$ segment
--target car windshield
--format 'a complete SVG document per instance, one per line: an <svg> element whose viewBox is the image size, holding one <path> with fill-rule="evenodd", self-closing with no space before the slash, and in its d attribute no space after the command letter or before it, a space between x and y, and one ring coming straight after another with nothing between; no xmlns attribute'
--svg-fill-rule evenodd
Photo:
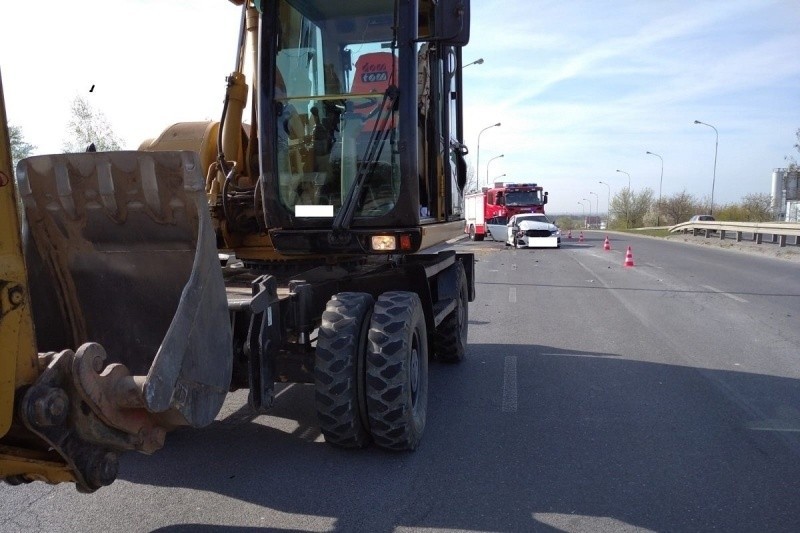
<svg viewBox="0 0 800 533"><path fill-rule="evenodd" d="M529 191L510 191L506 193L505 205L510 206L539 205L541 205L542 201L537 190L531 190Z"/></svg>

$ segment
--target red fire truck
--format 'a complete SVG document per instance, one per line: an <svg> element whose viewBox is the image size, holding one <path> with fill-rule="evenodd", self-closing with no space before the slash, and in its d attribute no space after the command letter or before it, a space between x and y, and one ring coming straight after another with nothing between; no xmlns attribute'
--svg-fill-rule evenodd
<svg viewBox="0 0 800 533"><path fill-rule="evenodd" d="M488 233L486 225L504 225L511 216L522 213L544 213L544 206L548 200L548 193L535 183L496 183L490 188L484 187L481 191L464 195L465 233L469 233L470 239L481 242Z"/></svg>

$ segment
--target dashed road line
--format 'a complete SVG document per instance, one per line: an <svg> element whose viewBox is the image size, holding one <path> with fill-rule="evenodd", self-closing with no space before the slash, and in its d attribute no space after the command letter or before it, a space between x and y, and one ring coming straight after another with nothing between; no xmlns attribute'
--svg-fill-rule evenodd
<svg viewBox="0 0 800 533"><path fill-rule="evenodd" d="M748 303L748 301L742 298L707 285L701 285L701 287L734 300L743 303Z"/></svg>

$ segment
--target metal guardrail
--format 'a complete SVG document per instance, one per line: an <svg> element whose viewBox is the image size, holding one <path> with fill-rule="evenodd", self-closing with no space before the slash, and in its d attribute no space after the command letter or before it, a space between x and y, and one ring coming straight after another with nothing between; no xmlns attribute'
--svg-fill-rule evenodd
<svg viewBox="0 0 800 533"><path fill-rule="evenodd" d="M690 232L694 235L705 234L707 239L716 233L722 241L728 232L735 233L737 242L743 241L743 234L752 234L752 241L758 244L764 243L764 235L772 238L767 242L776 243L782 247L786 246L788 237L794 237L794 246L800 245L800 223L768 222L761 222L757 223L749 222L706 221L702 222L685 222L670 227L669 232L674 233L681 232L685 233Z"/></svg>

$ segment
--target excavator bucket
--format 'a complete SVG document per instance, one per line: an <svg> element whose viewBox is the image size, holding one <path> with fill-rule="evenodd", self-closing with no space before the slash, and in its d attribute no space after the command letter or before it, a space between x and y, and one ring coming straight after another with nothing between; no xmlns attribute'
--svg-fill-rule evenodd
<svg viewBox="0 0 800 533"><path fill-rule="evenodd" d="M81 489L91 491L114 480L118 452L132 448L149 454L162 446L166 431L180 425L203 426L212 423L229 389L232 369L232 334L223 277L205 195L204 178L196 152L101 152L42 156L25 159L17 166L17 181L23 209L22 242L36 346L35 380L19 375L15 382L14 414L6 438L0 425L0 477L21 481L36 479L59 482L63 474L46 475L36 453L50 449L57 452ZM23 349L7 352L4 345L0 358L1 366L32 364ZM32 465L26 473L8 467L15 453ZM0 328L5 327L6 316L0 314Z"/></svg>

